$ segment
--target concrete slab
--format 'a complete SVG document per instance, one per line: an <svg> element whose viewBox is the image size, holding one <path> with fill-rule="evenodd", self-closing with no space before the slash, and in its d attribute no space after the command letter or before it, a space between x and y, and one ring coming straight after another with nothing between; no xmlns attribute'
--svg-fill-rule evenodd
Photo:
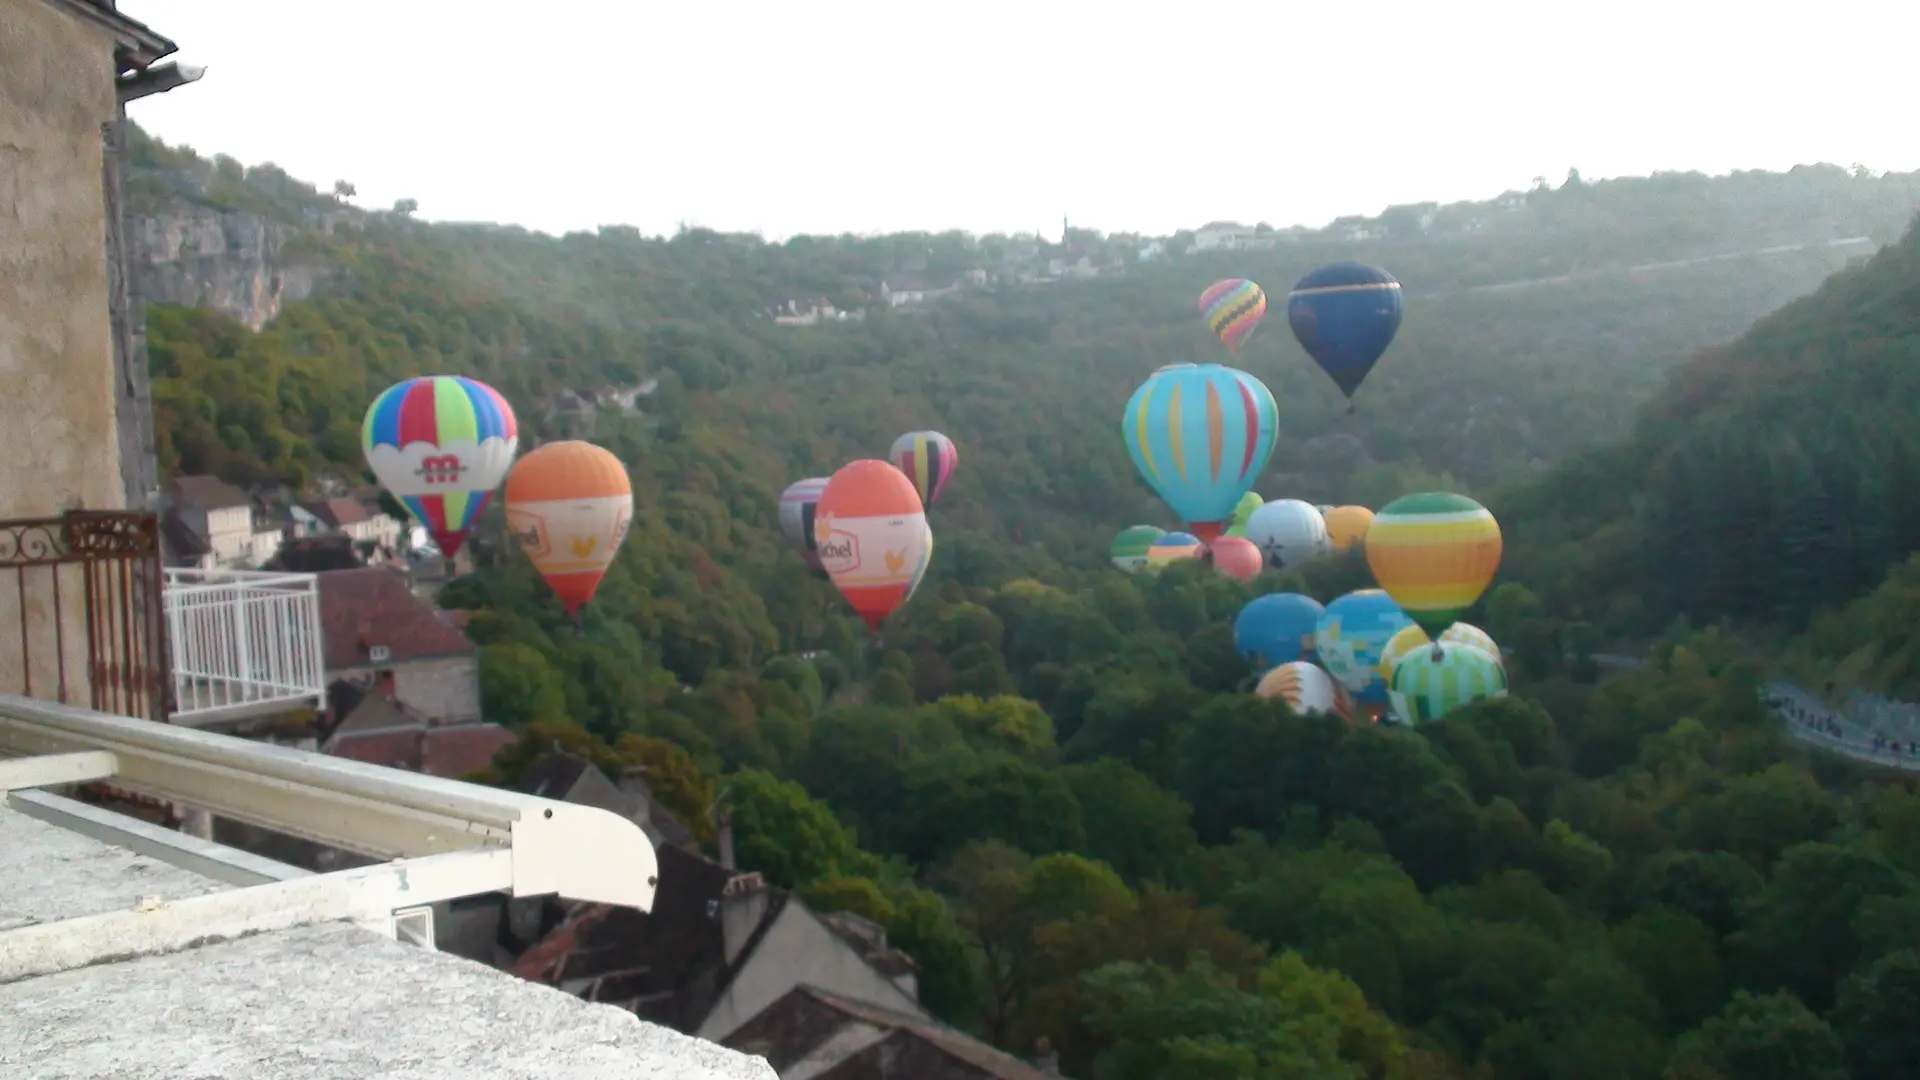
<svg viewBox="0 0 1920 1080"><path fill-rule="evenodd" d="M0 805L0 932L18 927L133 908L145 897L156 895L170 901L225 890L228 886L161 862L42 822Z"/></svg>
<svg viewBox="0 0 1920 1080"><path fill-rule="evenodd" d="M392 1080L622 1080L628 1078L707 1080L778 1080L766 1062L644 1022L623 1010L587 1002L462 959L393 941L349 924L304 927L196 949L0 984L0 1075L49 1080L90 1080L193 1077L197 1080L330 1080L346 1077Z"/></svg>

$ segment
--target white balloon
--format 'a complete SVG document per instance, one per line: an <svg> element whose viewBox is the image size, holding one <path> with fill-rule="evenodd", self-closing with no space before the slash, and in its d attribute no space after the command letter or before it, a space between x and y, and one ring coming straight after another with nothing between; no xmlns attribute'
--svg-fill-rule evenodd
<svg viewBox="0 0 1920 1080"><path fill-rule="evenodd" d="M1297 499L1283 499L1262 504L1249 516L1245 531L1246 537L1260 547L1270 567L1287 569L1330 553L1331 545L1323 515L1313 506Z"/></svg>

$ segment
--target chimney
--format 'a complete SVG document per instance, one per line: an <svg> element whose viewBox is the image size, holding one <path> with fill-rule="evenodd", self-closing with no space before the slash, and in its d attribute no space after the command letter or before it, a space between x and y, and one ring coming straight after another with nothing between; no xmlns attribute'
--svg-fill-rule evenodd
<svg viewBox="0 0 1920 1080"><path fill-rule="evenodd" d="M737 869L734 853L732 825L730 810L722 808L716 814L718 855L721 867L729 872Z"/></svg>

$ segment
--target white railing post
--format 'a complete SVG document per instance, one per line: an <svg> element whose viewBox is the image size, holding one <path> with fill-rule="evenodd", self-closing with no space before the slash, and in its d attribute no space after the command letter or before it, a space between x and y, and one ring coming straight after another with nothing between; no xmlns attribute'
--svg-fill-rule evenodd
<svg viewBox="0 0 1920 1080"><path fill-rule="evenodd" d="M324 662L317 575L250 571L204 571L168 569L163 597L173 665L177 724L264 713L304 705L318 709L324 700Z"/></svg>

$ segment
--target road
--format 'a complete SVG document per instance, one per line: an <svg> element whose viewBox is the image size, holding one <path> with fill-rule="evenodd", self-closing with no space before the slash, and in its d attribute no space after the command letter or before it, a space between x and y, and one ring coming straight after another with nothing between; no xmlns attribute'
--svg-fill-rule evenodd
<svg viewBox="0 0 1920 1080"><path fill-rule="evenodd" d="M1770 681L1761 686L1762 703L1784 724L1791 735L1802 742L1856 761L1920 773L1920 754L1895 752L1875 747L1871 736L1862 732L1841 713L1823 704L1817 696L1790 682ZM1593 660L1603 668L1630 670L1644 666L1646 658L1617 654L1594 654Z"/></svg>

